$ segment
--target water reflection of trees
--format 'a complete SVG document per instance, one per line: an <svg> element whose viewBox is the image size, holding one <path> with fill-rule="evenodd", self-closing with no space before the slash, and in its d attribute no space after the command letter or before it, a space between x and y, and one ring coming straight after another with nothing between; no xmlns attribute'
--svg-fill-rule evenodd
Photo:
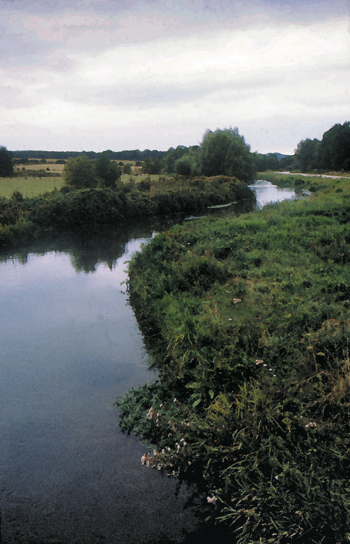
<svg viewBox="0 0 350 544"><path fill-rule="evenodd" d="M82 236L67 237L63 237L52 242L41 242L24 248L18 249L14 252L10 254L4 254L0 256L0 261L15 261L23 265L27 264L30 253L41 256L48 252L54 251L68 253L70 257L72 265L77 272L93 273L96 269L99 263L105 263L111 269L114 267L117 261L126 252L126 245L131 239L140 238L147 238L151 237L154 231L152 227L138 226L140 227L130 227L125 229L111 230L101 233L86 233Z"/></svg>
<svg viewBox="0 0 350 544"><path fill-rule="evenodd" d="M96 232L90 231L78 234L55 237L54 242L52 239L38 242L22 248L17 249L9 253L0 254L0 262L15 261L23 265L27 264L30 253L41 256L48 252L55 251L69 253L72 265L77 272L94 273L99 263L105 263L111 269L115 266L116 262L126 252L126 245L131 239L150 238L154 232L165 230L176 224L183 222L187 218L182 214L172 214L166 218L156 219L151 223L135 225L116 229L109 229L103 232ZM234 205L230 209L212 210L205 210L205 214L219 216L246 213L252 210L253 205L250 201Z"/></svg>

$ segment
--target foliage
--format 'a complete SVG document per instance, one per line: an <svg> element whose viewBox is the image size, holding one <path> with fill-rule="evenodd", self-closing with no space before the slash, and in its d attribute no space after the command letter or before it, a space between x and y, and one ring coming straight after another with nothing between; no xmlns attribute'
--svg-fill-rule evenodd
<svg viewBox="0 0 350 544"><path fill-rule="evenodd" d="M190 176L198 174L199 168L196 162L196 157L193 153L189 152L176 161L175 166L175 172L180 175L185 176Z"/></svg>
<svg viewBox="0 0 350 544"><path fill-rule="evenodd" d="M163 161L159 159L146 158L144 161L143 166L143 172L149 174L160 174L161 171L163 167Z"/></svg>
<svg viewBox="0 0 350 544"><path fill-rule="evenodd" d="M11 154L5 147L0 147L0 177L12 177L13 173L13 165L12 161Z"/></svg>
<svg viewBox="0 0 350 544"><path fill-rule="evenodd" d="M98 176L90 160L87 155L81 155L74 158L69 158L64 168L64 172L65 180L66 184L74 187L79 189L96 187L98 183Z"/></svg>
<svg viewBox="0 0 350 544"><path fill-rule="evenodd" d="M199 212L208 206L225 204L235 201L244 202L253 207L255 200L253 193L241 182L233 178L218 177L218 178L183 180L180 185L171 179L163 179L157 182L143 181L139 184L133 182L117 185L113 188L99 187L76 189L69 185L63 186L60 191L56 190L33 198L23 197L22 193L15 189L10 199L0 198L0 231L15 225L19 236L22 224L29 222L33 228L30 232L36 237L49 236L62 232L93 232L97 229L118 225L175 213L185 213L190 214ZM0 235L0 249L11 246L15 238L7 235L2 238Z"/></svg>
<svg viewBox="0 0 350 544"><path fill-rule="evenodd" d="M158 376L156 383L133 390L117 401L121 408L120 425L123 430L134 431L155 448L142 461L184 481L194 482L205 495L215 517L230 526L235 542L242 544L264 543L333 544L346 542L350 518L350 379L349 334L350 189L347 180L323 180L319 191L309 199L267 206L262 210L236 218L217 219L207 218L171 229L155 237L133 259L130 266L128 290Z"/></svg>
<svg viewBox="0 0 350 544"><path fill-rule="evenodd" d="M108 156L108 152L103 152L94 165L95 170L100 181L100 185L113 188L118 180L121 176L121 170L116 163L111 161Z"/></svg>
<svg viewBox="0 0 350 544"><path fill-rule="evenodd" d="M343 125L337 124L323 134L322 142L316 139L311 140L308 138L299 142L295 154L296 166L304 172L309 172L313 170L334 171L350 171L350 122L346 121Z"/></svg>
<svg viewBox="0 0 350 544"><path fill-rule="evenodd" d="M124 167L122 169L123 173L128 175L131 174L132 171L130 163L126 163L126 164L122 166Z"/></svg>
<svg viewBox="0 0 350 544"><path fill-rule="evenodd" d="M165 161L166 167L166 171L169 173L175 173L175 165L176 161L177 161L187 153L188 149L186 146L180 145L175 149L172 147L168 149Z"/></svg>
<svg viewBox="0 0 350 544"><path fill-rule="evenodd" d="M319 152L321 165L321 168L333 171L338 171L342 170L346 171L350 171L350 122L346 121L343 125L339 124L334 125L331 129L324 133L320 146Z"/></svg>
<svg viewBox="0 0 350 544"><path fill-rule="evenodd" d="M307 172L312 170L316 170L319 163L318 160L318 154L320 142L317 139L311 140L308 138L299 142L295 155L297 165L301 170L303 172Z"/></svg>
<svg viewBox="0 0 350 544"><path fill-rule="evenodd" d="M269 170L278 170L280 165L278 159L275 154L270 153L270 154L265 155L256 153L255 155L254 153L254 165L255 171L260 172L266 171Z"/></svg>
<svg viewBox="0 0 350 544"><path fill-rule="evenodd" d="M121 175L121 170L116 164L109 159L107 152L103 152L95 163L91 162L87 155L82 155L68 160L64 168L64 172L66 184L79 189L96 187L99 185L105 187L109 187L113 188Z"/></svg>
<svg viewBox="0 0 350 544"><path fill-rule="evenodd" d="M237 128L233 129L231 128L222 130L218 129L214 132L209 130L205 133L201 144L200 161L201 172L206 176L223 175L234 176L245 182L251 182L254 178L254 156L250 152L250 148L245 142L244 137L240 136Z"/></svg>

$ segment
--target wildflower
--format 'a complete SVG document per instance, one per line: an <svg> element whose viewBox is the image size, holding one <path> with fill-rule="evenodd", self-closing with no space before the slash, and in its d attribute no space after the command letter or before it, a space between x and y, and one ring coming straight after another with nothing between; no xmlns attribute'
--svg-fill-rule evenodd
<svg viewBox="0 0 350 544"><path fill-rule="evenodd" d="M211 497L208 496L207 498L207 502L210 503L215 504L217 500L217 496L216 498L214 495Z"/></svg>
<svg viewBox="0 0 350 544"><path fill-rule="evenodd" d="M231 322L232 320L232 318L230 318L227 320Z"/></svg>
<svg viewBox="0 0 350 544"><path fill-rule="evenodd" d="M188 465L191 465L192 464L191 461L188 461Z"/></svg>
<svg viewBox="0 0 350 544"><path fill-rule="evenodd" d="M316 422L310 422L309 424L305 425L305 428L307 428L311 427L316 428L317 426Z"/></svg>
<svg viewBox="0 0 350 544"><path fill-rule="evenodd" d="M163 406L162 402L159 406L161 409Z"/></svg>
<svg viewBox="0 0 350 544"><path fill-rule="evenodd" d="M270 369L269 367L269 371L272 371L271 367Z"/></svg>
<svg viewBox="0 0 350 544"><path fill-rule="evenodd" d="M266 365L268 364L263 364L264 367L268 366Z"/></svg>
<svg viewBox="0 0 350 544"><path fill-rule="evenodd" d="M141 460L141 464L142 466L146 464L149 458L148 459L148 455L146 452L143 456L142 454Z"/></svg>
<svg viewBox="0 0 350 544"><path fill-rule="evenodd" d="M242 302L241 301L241 299L239 298L234 298L233 300L234 304Z"/></svg>
<svg viewBox="0 0 350 544"><path fill-rule="evenodd" d="M274 377L276 377L275 373L273 376Z"/></svg>
<svg viewBox="0 0 350 544"><path fill-rule="evenodd" d="M257 365L260 364L264 363L263 362L263 360L262 359L259 359L255 360Z"/></svg>
<svg viewBox="0 0 350 544"><path fill-rule="evenodd" d="M176 403L178 402L176 398L174 398L173 402Z"/></svg>
<svg viewBox="0 0 350 544"><path fill-rule="evenodd" d="M152 406L149 410L147 414L147 418L150 419L154 419L156 418L156 414L154 409L153 406Z"/></svg>

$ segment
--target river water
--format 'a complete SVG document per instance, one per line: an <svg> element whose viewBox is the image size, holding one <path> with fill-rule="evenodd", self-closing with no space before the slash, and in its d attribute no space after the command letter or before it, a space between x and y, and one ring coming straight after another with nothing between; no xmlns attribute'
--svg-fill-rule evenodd
<svg viewBox="0 0 350 544"><path fill-rule="evenodd" d="M3 259L0 263L0 470L1 544L150 544L196 542L201 540L195 507L185 507L190 494L183 485L176 494L176 480L162 477L159 473L141 466L140 459L146 448L135 437L122 434L118 428L118 410L114 405L115 397L156 377L148 369L146 351L132 309L128 304L122 283L127 279L127 260L152 236L152 229L140 229L134 232L119 232L87 241L59 241L54 247L34 248ZM261 187L263 198L272 199L263 183Z"/></svg>

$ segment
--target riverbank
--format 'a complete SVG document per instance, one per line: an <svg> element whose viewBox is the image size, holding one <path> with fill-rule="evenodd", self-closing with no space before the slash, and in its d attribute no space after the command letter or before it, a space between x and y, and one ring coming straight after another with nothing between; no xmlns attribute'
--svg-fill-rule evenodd
<svg viewBox="0 0 350 544"><path fill-rule="evenodd" d="M37 239L50 239L61 233L85 233L123 225L137 221L179 213L197 213L210 207L235 202L245 202L252 207L255 201L254 195L244 183L232 177L218 176L213 178L177 179L163 179L157 182L144 181L137 184L132 181L128 183L119 183L114 189L106 188L99 188L76 190L70 187L63 187L60 191L56 190L33 198L24 198L20 192L15 191L10 199L0 198L0 250L27 244Z"/></svg>
<svg viewBox="0 0 350 544"><path fill-rule="evenodd" d="M194 482L205 495L214 517L228 524L239 544L266 543L344 542L348 531L350 506L348 489L349 453L350 362L348 354L350 229L350 191L347 180L322 178L316 183L303 177L303 184L288 176L289 184L312 192L307 199L267 206L261 210L238 217L221 219L207 218L174 228L156 237L133 259L130 268L129 295L160 377L157 383L130 391L121 401L121 429L134 431L157 448L144 461L182 480ZM283 186L284 180L275 175L270 181Z"/></svg>

